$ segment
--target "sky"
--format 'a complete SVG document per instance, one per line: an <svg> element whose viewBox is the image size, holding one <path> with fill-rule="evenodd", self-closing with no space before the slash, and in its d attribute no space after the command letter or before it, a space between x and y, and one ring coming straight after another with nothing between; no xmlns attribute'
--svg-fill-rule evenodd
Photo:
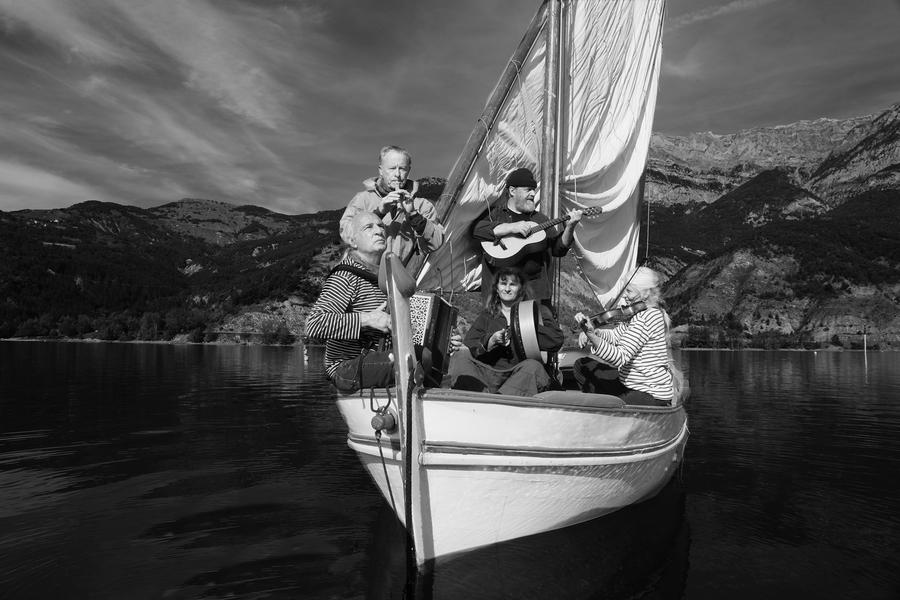
<svg viewBox="0 0 900 600"><path fill-rule="evenodd" d="M391 143L407 147L413 155L412 177L447 176L497 80L540 5L536 0L0 0L0 210L63 208L91 199L149 208L188 197L262 206L279 213L298 214L343 207L377 169L379 147ZM668 0L664 32L664 49L654 131L676 135L701 131L725 133L822 117L845 118L879 113L900 100L900 0Z"/></svg>

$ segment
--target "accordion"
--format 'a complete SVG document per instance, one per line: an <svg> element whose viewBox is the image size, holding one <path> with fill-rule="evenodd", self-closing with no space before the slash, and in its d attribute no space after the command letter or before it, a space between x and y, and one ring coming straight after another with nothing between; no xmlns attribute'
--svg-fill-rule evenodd
<svg viewBox="0 0 900 600"><path fill-rule="evenodd" d="M458 310L437 294L427 293L417 293L411 297L409 301L413 343L423 349L421 362L425 372L425 387L440 387L449 367L449 339L457 320Z"/></svg>

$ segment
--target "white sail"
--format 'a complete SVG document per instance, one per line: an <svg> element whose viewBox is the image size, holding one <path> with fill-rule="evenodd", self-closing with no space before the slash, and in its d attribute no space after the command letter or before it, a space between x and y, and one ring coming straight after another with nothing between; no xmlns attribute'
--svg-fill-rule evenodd
<svg viewBox="0 0 900 600"><path fill-rule="evenodd" d="M444 222L446 234L443 246L428 256L418 275L418 289L456 291L476 288L480 283L480 249L471 237L471 225L500 194L503 181L511 170L523 166L537 172L541 154L543 122L543 100L545 85L544 60L546 49L545 35L538 35L522 60L511 60L511 67L515 72L511 86L483 143L474 162L465 177L458 195L450 201ZM458 161L453 170L467 168ZM485 123L480 120L476 127L486 127Z"/></svg>
<svg viewBox="0 0 900 600"><path fill-rule="evenodd" d="M585 218L576 230L575 256L595 295L606 306L637 259L639 186L649 146L660 65L664 0L632 0L598 1L582 0L568 3L562 31L563 45L559 127L560 143L559 187L560 215L574 208L603 207L603 215ZM524 165L537 172L541 154L542 106L545 85L545 36L539 34L523 62L486 138L443 222L448 233L444 246L429 256L419 271L419 289L470 290L480 283L480 254L470 235L472 222L499 196L506 173Z"/></svg>

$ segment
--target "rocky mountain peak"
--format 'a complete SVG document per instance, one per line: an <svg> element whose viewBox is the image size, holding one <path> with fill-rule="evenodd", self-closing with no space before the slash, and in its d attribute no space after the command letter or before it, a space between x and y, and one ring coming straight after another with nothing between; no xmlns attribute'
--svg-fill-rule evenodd
<svg viewBox="0 0 900 600"><path fill-rule="evenodd" d="M899 102L870 121L857 127L847 139L836 145L814 172L808 184L809 188L826 198L829 205L835 206L858 194L870 189L897 189L900 185L900 104Z"/></svg>
<svg viewBox="0 0 900 600"><path fill-rule="evenodd" d="M690 209L716 200L763 171L775 168L788 173L793 184L807 189L826 205L832 207L869 188L894 187L900 174L895 167L898 162L898 103L880 115L842 119L822 118L769 127L746 129L733 134L697 133L684 136L652 135L644 196L651 204L665 206L684 204Z"/></svg>
<svg viewBox="0 0 900 600"><path fill-rule="evenodd" d="M740 166L762 169L777 167L813 168L828 155L829 149L853 137L851 133L860 125L870 123L872 116L844 120L824 118L800 121L791 124L747 129L731 134L718 134L710 132L694 133L684 136L672 136L656 133L651 138L650 161L659 163L672 162L683 165L688 165L695 170L716 170L728 172Z"/></svg>
<svg viewBox="0 0 900 600"><path fill-rule="evenodd" d="M261 207L236 206L228 203L204 199L186 198L179 201L166 204L147 210L166 227L182 234L201 238L207 242L222 246L228 245L238 241L261 239L287 231L294 220L293 216L276 213Z"/></svg>

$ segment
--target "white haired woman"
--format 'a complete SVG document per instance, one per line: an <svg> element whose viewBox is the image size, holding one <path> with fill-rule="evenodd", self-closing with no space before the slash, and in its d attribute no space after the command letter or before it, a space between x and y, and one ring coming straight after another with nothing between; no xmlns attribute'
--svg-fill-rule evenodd
<svg viewBox="0 0 900 600"><path fill-rule="evenodd" d="M629 306L642 301L646 307L625 322L620 323L613 329L589 329L579 338L582 346L590 342L593 357L575 362L575 376L584 391L618 396L627 404L667 406L681 401L683 382L681 372L673 365L668 344L668 332L670 320L662 305L659 273L647 267L639 267L626 285L623 296ZM616 368L618 377L611 377L597 361ZM581 312L574 317L580 323L586 319Z"/></svg>

